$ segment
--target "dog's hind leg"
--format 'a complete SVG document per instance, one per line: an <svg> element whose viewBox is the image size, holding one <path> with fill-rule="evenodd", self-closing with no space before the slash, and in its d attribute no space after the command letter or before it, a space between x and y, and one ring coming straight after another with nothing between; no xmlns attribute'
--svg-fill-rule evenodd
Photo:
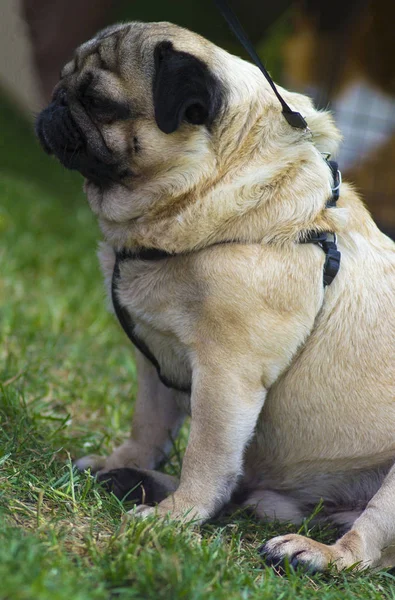
<svg viewBox="0 0 395 600"><path fill-rule="evenodd" d="M131 437L107 458L90 455L77 460L75 464L81 471L90 468L92 472L105 472L116 469L131 468L155 469L159 464L165 460L172 447L172 441L176 436L185 416L181 405L185 405L185 394L168 388L159 380L156 370L146 358L136 351L136 359L138 370L138 390L132 423Z"/></svg>
<svg viewBox="0 0 395 600"><path fill-rule="evenodd" d="M297 525L301 523L304 516L301 511L297 500L280 493L271 490L256 488L242 504L243 508L248 508L252 509L256 516L264 520L275 521L291 522Z"/></svg>
<svg viewBox="0 0 395 600"><path fill-rule="evenodd" d="M313 571L324 570L332 563L339 569L355 566L359 568L395 566L395 464L391 469L377 493L373 496L363 512L355 521L351 529L334 544L329 546L299 535L287 535L274 538L263 547L262 551L269 563L278 564L287 559L292 566L302 565Z"/></svg>

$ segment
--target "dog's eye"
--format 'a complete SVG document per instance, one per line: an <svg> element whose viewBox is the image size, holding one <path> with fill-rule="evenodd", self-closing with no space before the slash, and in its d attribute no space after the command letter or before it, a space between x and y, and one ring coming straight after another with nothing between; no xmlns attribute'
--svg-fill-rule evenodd
<svg viewBox="0 0 395 600"><path fill-rule="evenodd" d="M90 98L89 101L89 105L93 108L99 108L101 105L101 101L99 99L95 98Z"/></svg>
<svg viewBox="0 0 395 600"><path fill-rule="evenodd" d="M102 98L100 98L96 96L85 95L84 99L88 109L101 109L106 108L106 100Z"/></svg>
<svg viewBox="0 0 395 600"><path fill-rule="evenodd" d="M114 101L108 98L86 95L84 99L84 103L86 108L94 117L103 122L109 123L118 120L125 120L129 118L131 112L129 106L126 104Z"/></svg>

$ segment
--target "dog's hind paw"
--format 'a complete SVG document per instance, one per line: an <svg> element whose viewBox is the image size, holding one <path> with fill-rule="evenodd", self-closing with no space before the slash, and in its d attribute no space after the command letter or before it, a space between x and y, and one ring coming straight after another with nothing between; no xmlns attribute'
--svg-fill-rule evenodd
<svg viewBox="0 0 395 600"><path fill-rule="evenodd" d="M120 500L134 503L135 504L157 504L167 497L170 492L174 490L175 484L170 476L154 471L150 471L134 468L120 468L107 471L98 472L97 479L107 491L111 492Z"/></svg>
<svg viewBox="0 0 395 600"><path fill-rule="evenodd" d="M157 515L157 512L156 507L152 507L142 504L139 506L137 506L128 512L128 516L131 518L137 518L142 519L155 515Z"/></svg>

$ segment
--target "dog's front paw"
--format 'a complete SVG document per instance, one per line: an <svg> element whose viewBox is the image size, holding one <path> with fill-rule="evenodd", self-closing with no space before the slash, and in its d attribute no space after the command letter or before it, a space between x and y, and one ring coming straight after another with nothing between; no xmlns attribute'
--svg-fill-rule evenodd
<svg viewBox="0 0 395 600"><path fill-rule="evenodd" d="M289 565L295 569L301 567L311 572L323 571L327 569L331 563L341 568L344 568L339 563L339 555L334 548L297 534L288 534L290 535L279 536L270 540L263 546L259 550L267 565L282 568L287 560Z"/></svg>
<svg viewBox="0 0 395 600"><path fill-rule="evenodd" d="M286 560L294 569L300 566L312 572L324 571L333 565L336 569L341 570L347 568L363 569L374 564L374 560L366 554L362 538L356 530L350 530L334 544L329 546L303 536L295 534L275 537L267 542L260 550L267 564L281 567Z"/></svg>
<svg viewBox="0 0 395 600"><path fill-rule="evenodd" d="M150 516L154 516L158 518L166 518L187 523L192 522L195 524L200 524L207 520L210 516L209 511L203 507L199 507L198 505L191 505L191 503L174 494L164 500L154 507L143 505L133 508L128 514L133 518L145 518Z"/></svg>

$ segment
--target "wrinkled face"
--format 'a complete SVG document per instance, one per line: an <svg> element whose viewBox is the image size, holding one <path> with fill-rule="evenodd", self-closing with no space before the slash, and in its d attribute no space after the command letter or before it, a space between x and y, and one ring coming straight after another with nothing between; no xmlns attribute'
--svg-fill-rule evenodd
<svg viewBox="0 0 395 600"><path fill-rule="evenodd" d="M215 47L196 35L167 23L148 24L132 23L106 29L77 50L73 59L62 69L61 78L54 90L51 104L37 117L36 131L42 145L49 154L54 154L66 168L79 170L87 180L105 189L114 184L132 185L136 180L148 180L151 172L170 162L173 155L188 150L188 140L198 128L207 134L215 124L224 104L223 86L209 66Z"/></svg>

